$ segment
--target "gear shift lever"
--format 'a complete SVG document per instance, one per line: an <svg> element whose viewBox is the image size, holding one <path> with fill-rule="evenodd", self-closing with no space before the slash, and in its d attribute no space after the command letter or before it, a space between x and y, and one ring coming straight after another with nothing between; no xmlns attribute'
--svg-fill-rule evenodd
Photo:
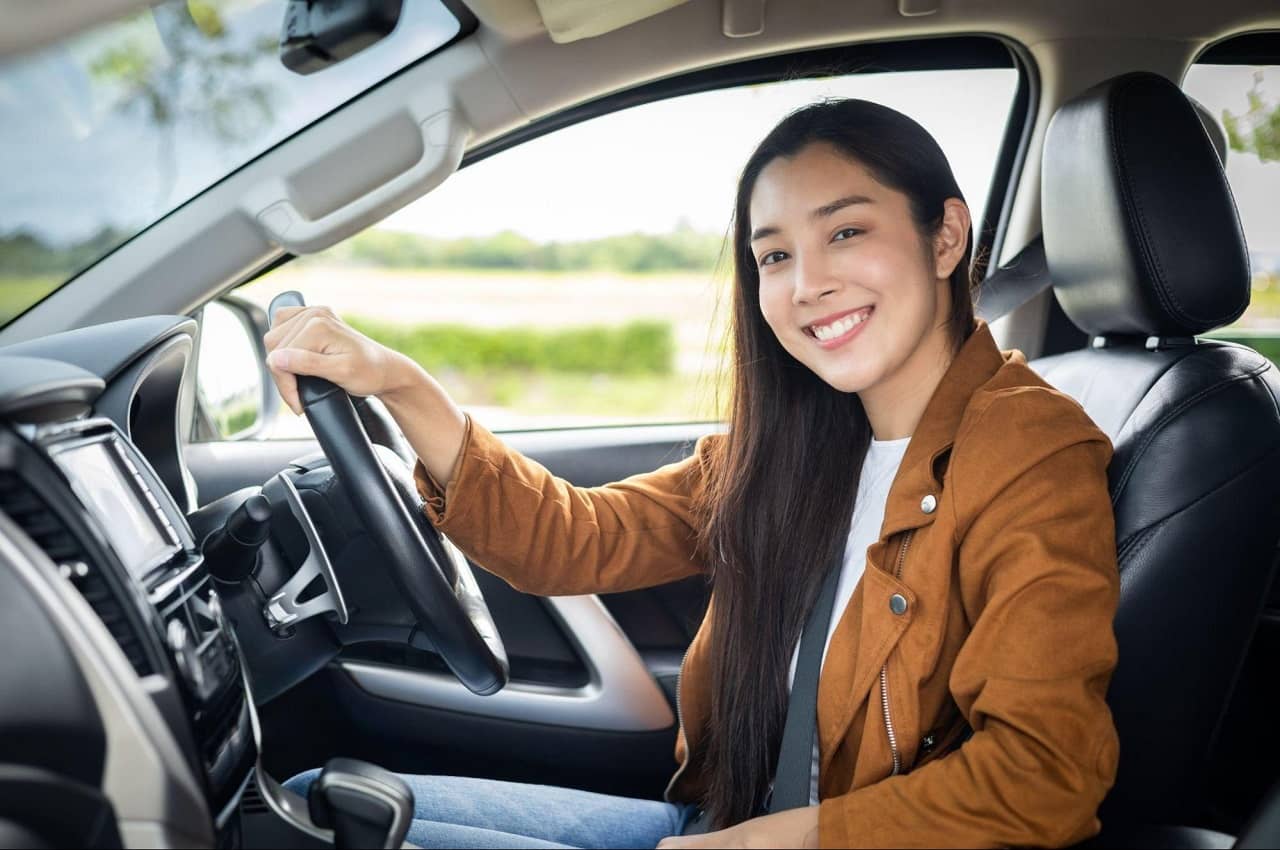
<svg viewBox="0 0 1280 850"><path fill-rule="evenodd" d="M414 799L412 791L400 778L386 770L368 763L352 759L334 758L329 761L320 775L311 786L308 795L310 815L315 825L335 831L335 848L381 848L389 850L403 845L414 812Z"/></svg>

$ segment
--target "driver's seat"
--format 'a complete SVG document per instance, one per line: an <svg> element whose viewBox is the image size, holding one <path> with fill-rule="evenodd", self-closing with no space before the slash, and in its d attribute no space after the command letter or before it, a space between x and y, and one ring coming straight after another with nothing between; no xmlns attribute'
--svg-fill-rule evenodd
<svg viewBox="0 0 1280 850"><path fill-rule="evenodd" d="M1275 365L1248 347L1194 337L1238 319L1250 301L1249 262L1234 203L1216 152L1189 101L1172 82L1153 74L1134 72L1102 83L1060 108L1049 129L1043 156L1042 201L1045 251L1056 297L1072 322L1093 337L1091 348L1032 362L1044 379L1076 398L1115 444L1110 480L1115 516L1122 597L1115 625L1120 657L1108 697L1120 735L1120 766L1116 785L1100 811L1104 826L1128 823L1192 824L1203 811L1209 753L1271 581L1280 529L1280 383Z"/></svg>

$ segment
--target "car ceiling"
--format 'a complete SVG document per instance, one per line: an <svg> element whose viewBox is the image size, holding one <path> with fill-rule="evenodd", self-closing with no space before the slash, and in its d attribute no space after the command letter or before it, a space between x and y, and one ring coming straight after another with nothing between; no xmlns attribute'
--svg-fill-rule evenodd
<svg viewBox="0 0 1280 850"><path fill-rule="evenodd" d="M0 344L91 323L146 313L183 313L280 258L284 252L255 222L246 202L262 184L296 178L297 165L349 140L361 126L372 127L428 89L440 89L466 114L471 149L574 105L695 69L824 46L956 34L994 34L1022 50L1036 74L1037 116L1008 220L1003 261L1039 232L1039 144L1052 112L1069 97L1116 73L1144 68L1177 79L1207 45L1236 33L1280 28L1280 7L1270 0L1184 0L1159 4L1129 0L885 0L853 3L828 0L765 1L760 35L726 38L726 16L749 16L759 0L689 0L597 36L555 43L542 17L592 7L575 0L472 0L464 4L477 20L476 32L315 124L161 221L1 332ZM102 19L100 4L30 4L17 0L0 0L0 15L27 6L20 20L39 40L68 33L73 12L87 25ZM420 191L371 208L358 224L366 228L431 187L423 185ZM570 26L608 28L619 3L602 3L598 20L570 20ZM1013 340L1034 353L1034 335ZM658 0L644 5L660 9L670 2ZM1036 326L1034 303L1025 311Z"/></svg>

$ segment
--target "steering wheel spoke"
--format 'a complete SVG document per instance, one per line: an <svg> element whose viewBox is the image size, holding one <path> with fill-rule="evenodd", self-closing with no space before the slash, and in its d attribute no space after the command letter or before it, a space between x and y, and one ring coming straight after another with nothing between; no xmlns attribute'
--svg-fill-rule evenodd
<svg viewBox="0 0 1280 850"><path fill-rule="evenodd" d="M333 612L340 624L347 624L349 615L341 589L325 549L296 488L284 472L275 476L288 508L300 527L308 547L308 553L303 563L291 578L269 598L262 612L269 627L278 634L286 631L298 623L315 616ZM318 577L325 583L325 590L304 602L300 601L309 587Z"/></svg>

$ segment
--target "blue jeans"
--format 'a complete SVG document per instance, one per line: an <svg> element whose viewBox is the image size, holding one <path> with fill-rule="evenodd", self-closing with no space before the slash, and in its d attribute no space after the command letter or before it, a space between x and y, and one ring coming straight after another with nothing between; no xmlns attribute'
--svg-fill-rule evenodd
<svg viewBox="0 0 1280 850"><path fill-rule="evenodd" d="M696 814L696 806L614 796L559 787L463 777L402 776L415 795L415 815L406 840L424 848L654 848L663 837L680 834L686 819ZM288 780L284 787L303 796L320 771L312 769Z"/></svg>

